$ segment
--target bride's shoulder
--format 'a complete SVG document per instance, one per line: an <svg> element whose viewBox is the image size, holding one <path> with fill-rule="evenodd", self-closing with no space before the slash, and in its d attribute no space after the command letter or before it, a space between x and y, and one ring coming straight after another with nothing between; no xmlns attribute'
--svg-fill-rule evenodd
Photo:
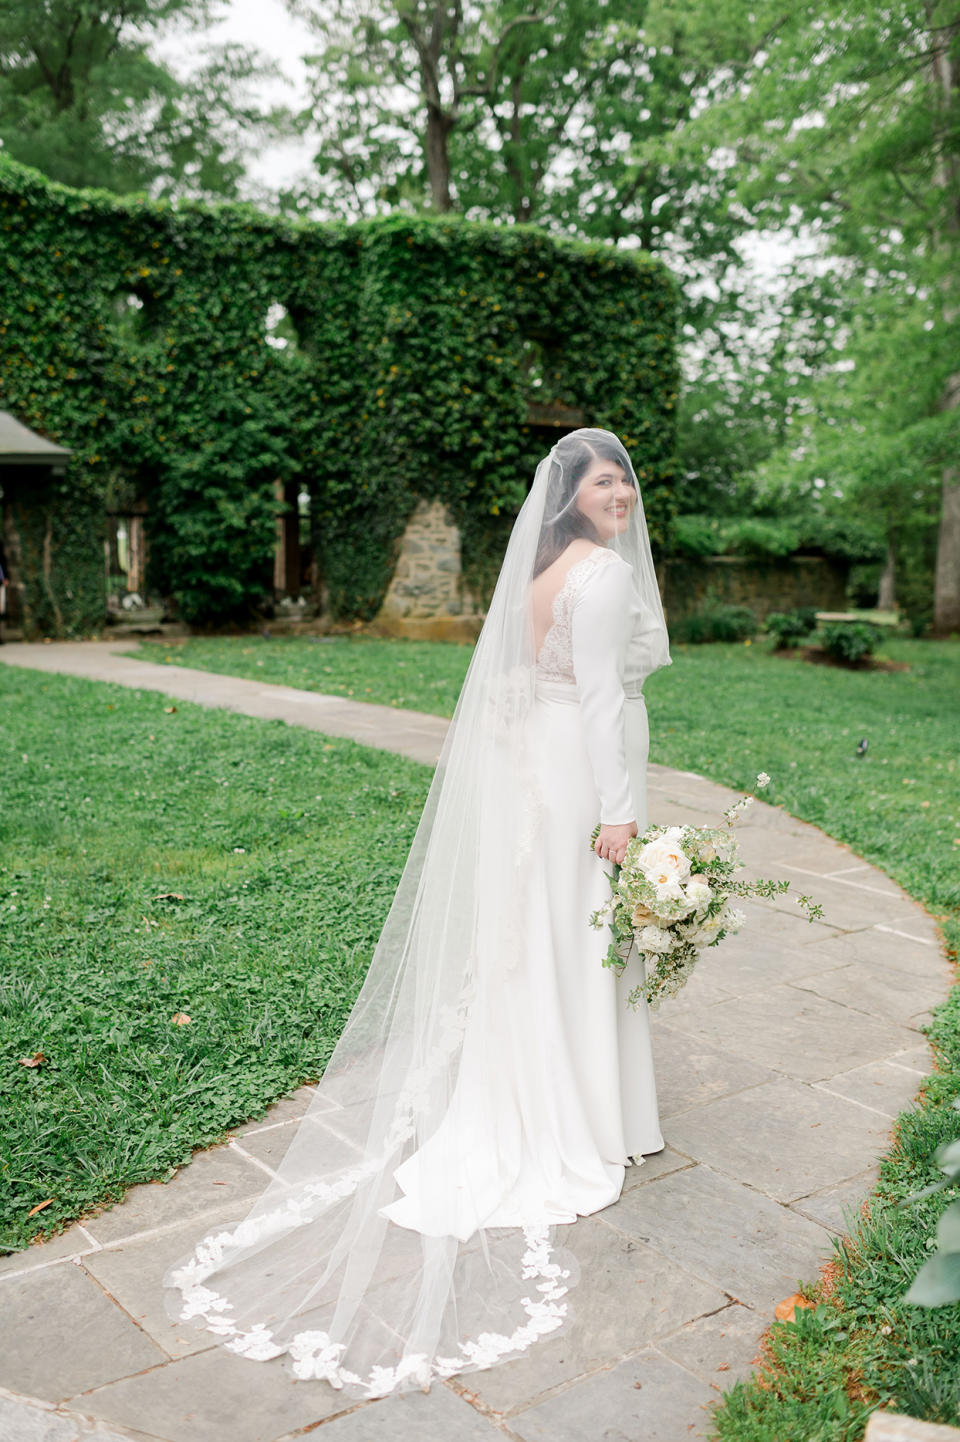
<svg viewBox="0 0 960 1442"><path fill-rule="evenodd" d="M583 538L577 538L569 544L559 559L564 563L567 570L585 560L591 560L598 564L610 558L617 560L622 559L605 546Z"/></svg>
<svg viewBox="0 0 960 1442"><path fill-rule="evenodd" d="M563 555L570 560L568 575L575 565L579 569L584 561L592 564L582 566L583 571L589 574L607 569L624 568L628 571L632 569L627 561L615 551L605 546L579 538L570 544Z"/></svg>

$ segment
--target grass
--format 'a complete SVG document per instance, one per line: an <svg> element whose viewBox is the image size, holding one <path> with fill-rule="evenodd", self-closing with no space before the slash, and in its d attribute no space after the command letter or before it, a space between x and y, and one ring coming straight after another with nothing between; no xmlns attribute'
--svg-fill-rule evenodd
<svg viewBox="0 0 960 1442"><path fill-rule="evenodd" d="M0 668L4 793L0 945L10 959L3 969L0 1154L8 1181L4 1236L12 1247L149 1177L163 1176L201 1146L321 1069L356 992L409 844L428 781L427 768L292 728L165 702L162 697ZM773 777L767 798L819 826L891 875L940 919L952 949L960 939L960 805L955 717L960 713L960 649L954 644L890 639L884 653L911 666L907 672L849 672L772 657L766 645L676 648L674 665L648 682L653 759L745 788L762 768ZM937 1216L954 1191L897 1211L896 1201L936 1179L930 1156L937 1143L960 1132L952 1100L960 1091L960 987L930 1026L940 1066L926 1084L922 1107L903 1113L869 1213L841 1245L827 1277L807 1289L817 1306L773 1327L760 1379L733 1387L715 1415L715 1436L730 1442L854 1442L879 1404L944 1423L960 1423L960 1307L908 1308L900 1299L927 1252ZM171 656L184 663L202 645L209 667L320 689L447 714L469 659L469 648L341 639L334 641L192 641ZM40 1049L50 1060L33 1070L17 1063ZM51 1206L28 1220L28 1208L52 1196ZM863 760L853 753L864 735L870 744ZM188 1026L171 1023L177 1010L192 1016Z"/></svg>
<svg viewBox="0 0 960 1442"><path fill-rule="evenodd" d="M122 1195L131 1184L169 1176L197 1147L211 1143L297 1085L320 1075L358 990L407 853L429 782L429 767L286 725L171 702L160 695L19 670L0 666L0 773L3 777L0 847L0 1246L11 1251ZM19 1064L39 1052L46 1060L31 1069Z"/></svg>
<svg viewBox="0 0 960 1442"><path fill-rule="evenodd" d="M234 637L198 637L183 641L146 641L129 653L138 658L237 676L449 717L452 713L473 649L468 644L387 640L363 636L265 638L261 635Z"/></svg>

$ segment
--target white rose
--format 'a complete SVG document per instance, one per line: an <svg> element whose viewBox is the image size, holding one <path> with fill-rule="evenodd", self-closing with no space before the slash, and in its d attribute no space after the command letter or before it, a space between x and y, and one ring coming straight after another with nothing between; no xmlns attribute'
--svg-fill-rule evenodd
<svg viewBox="0 0 960 1442"><path fill-rule="evenodd" d="M669 878L681 882L689 876L691 870L690 861L676 841L661 837L646 844L639 853L637 861L640 868L652 883L657 884L661 876L664 882Z"/></svg>
<svg viewBox="0 0 960 1442"><path fill-rule="evenodd" d="M722 912L706 918L699 924L693 943L700 949L708 945L716 938L718 933L726 924L724 913Z"/></svg>
<svg viewBox="0 0 960 1442"><path fill-rule="evenodd" d="M637 935L637 945L639 950L647 953L662 954L670 951L674 948L675 940L673 936L669 931L651 925L643 928Z"/></svg>
<svg viewBox="0 0 960 1442"><path fill-rule="evenodd" d="M683 899L685 894L682 885L678 879L664 872L658 870L644 872L645 878L654 890L655 896L654 910L657 903L669 903Z"/></svg>
<svg viewBox="0 0 960 1442"><path fill-rule="evenodd" d="M739 931L746 922L746 913L737 908L728 908L725 914L725 925L727 930L732 933Z"/></svg>

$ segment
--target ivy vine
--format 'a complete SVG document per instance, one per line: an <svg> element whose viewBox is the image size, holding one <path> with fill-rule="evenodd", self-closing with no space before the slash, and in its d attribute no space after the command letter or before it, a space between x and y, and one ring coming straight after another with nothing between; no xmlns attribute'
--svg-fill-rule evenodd
<svg viewBox="0 0 960 1442"><path fill-rule="evenodd" d="M654 547L664 542L671 520L671 459L678 385L675 282L663 265L644 253L557 239L535 228L405 216L346 225L271 218L246 205L171 204L52 184L38 173L0 157L0 408L73 452L67 475L46 493L17 498L29 625L43 634L77 634L98 628L104 613L103 527L106 496L125 491L147 501L151 583L193 624L214 624L246 616L271 593L277 482L296 482L311 492L313 543L329 612L338 619L371 619L383 600L406 521L419 498L443 500L462 533L465 579L475 592L488 593L512 520L550 435L530 420L529 404L564 405L622 436L638 471ZM290 344L272 344L267 317L282 305Z"/></svg>

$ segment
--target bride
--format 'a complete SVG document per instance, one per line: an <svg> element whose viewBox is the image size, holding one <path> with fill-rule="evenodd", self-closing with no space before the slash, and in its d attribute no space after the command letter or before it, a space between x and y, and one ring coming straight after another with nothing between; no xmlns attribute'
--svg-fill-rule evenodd
<svg viewBox="0 0 960 1442"><path fill-rule="evenodd" d="M621 861L629 838L645 828L648 731L642 683L671 659L636 476L621 441L604 430L582 429L561 438L541 463L517 520L401 880L358 999L310 1104L270 1184L240 1224L208 1235L164 1277L171 1317L207 1328L231 1351L257 1361L280 1357L298 1378L323 1378L350 1398L383 1396L514 1358L572 1321L578 1276L575 1221L618 1200L627 1166L662 1148L646 1009L631 1010L625 997L643 976L635 949L621 978L602 964L610 937L589 927L589 916L609 897L608 865Z"/></svg>

